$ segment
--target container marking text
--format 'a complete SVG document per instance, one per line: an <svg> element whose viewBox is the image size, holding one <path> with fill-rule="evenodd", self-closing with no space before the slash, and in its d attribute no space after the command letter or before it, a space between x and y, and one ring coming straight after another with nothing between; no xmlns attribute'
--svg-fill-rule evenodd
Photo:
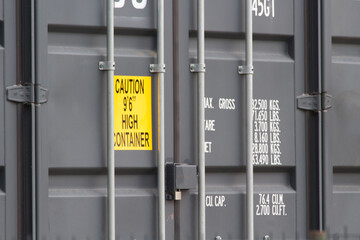
<svg viewBox="0 0 360 240"><path fill-rule="evenodd" d="M280 109L279 100L253 99L252 103L253 105L253 143L252 147L253 155L253 165L282 165L281 158L281 144L280 113Z"/></svg>
<svg viewBox="0 0 360 240"><path fill-rule="evenodd" d="M284 194L280 193L271 194L267 193L259 193L258 196L259 196L259 200L255 207L256 215L259 216L287 216L285 200L284 199Z"/></svg>

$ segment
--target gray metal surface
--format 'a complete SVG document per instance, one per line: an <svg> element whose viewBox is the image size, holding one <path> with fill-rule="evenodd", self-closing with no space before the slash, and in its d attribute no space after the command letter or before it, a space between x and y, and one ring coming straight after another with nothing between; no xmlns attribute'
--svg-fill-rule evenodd
<svg viewBox="0 0 360 240"><path fill-rule="evenodd" d="M14 27L16 23L16 1L0 1L0 16L2 40L0 42L0 73L1 77L0 86L2 90L0 94L0 143L0 230L0 238L7 240L15 239L18 237L17 226L18 221L17 216L18 212L17 177L17 170L18 150L17 143L18 139L17 124L17 111L16 104L6 100L5 87L13 85L17 83L16 66L16 28ZM6 8L6 15L3 13Z"/></svg>
<svg viewBox="0 0 360 240"><path fill-rule="evenodd" d="M44 86L48 87L50 92L48 105L42 106L41 121L42 156L40 166L42 174L38 187L41 193L38 200L41 207L38 217L39 238L54 239L105 239L107 225L106 216L106 144L104 140L106 136L106 90L104 86L104 74L98 70L98 62L105 59L106 51L105 19L106 15L105 4L101 1L47 1L39 0L37 13L38 41L43 47L38 48L39 64L43 66L39 70L39 78ZM115 151L115 157L116 177L115 175L116 239L156 239L158 235L158 208L157 162L158 136L157 132L158 112L157 98L159 91L157 87L157 74L149 73L149 65L157 61L156 33L156 3L149 1L144 9L134 9L132 2L127 0L123 8L115 8L115 49L116 75L143 76L151 76L152 102L152 130L153 150L143 151ZM164 122L166 147L163 160L172 159L172 84L171 80L172 70L171 65L166 69L164 90L166 102L164 111L167 115ZM165 229L174 229L171 215L173 207L171 202L165 202L164 214L166 218ZM165 34L165 62L172 60L171 36ZM165 17L170 20L172 4L168 1L165 5ZM174 231L167 231L163 238L173 239ZM165 32L171 32L171 24L165 26Z"/></svg>
<svg viewBox="0 0 360 240"><path fill-rule="evenodd" d="M359 173L359 132L358 121L359 123L360 85L358 79L360 74L359 67L360 60L358 52L360 31L358 26L359 16L356 12L360 11L360 4L356 1L330 1L327 5L328 19L331 19L331 24L324 27L328 32L327 41L331 44L327 53L324 58L331 63L328 69L328 77L326 81L327 92L333 95L333 108L326 113L327 119L325 127L326 134L327 160L329 166L326 170L332 181L328 180L327 184L329 203L327 208L332 210L326 213L328 236L339 239L356 238L360 238L360 232L358 226L360 210L357 206L359 202L360 190Z"/></svg>
<svg viewBox="0 0 360 240"><path fill-rule="evenodd" d="M259 115L261 100L266 100L267 123L268 129L261 132L268 134L268 164L260 164L259 160L254 165L254 238L261 239L267 235L272 239L306 238L306 220L305 216L306 202L305 175L304 140L304 113L296 109L296 94L302 94L304 83L304 34L303 1L275 1L275 17L254 16L254 97L257 101L257 115ZM246 160L244 156L245 146L245 108L244 101L245 85L242 77L238 76L238 65L245 65L245 25L244 18L245 14L244 1L227 1L225 5L221 2L208 0L205 6L205 49L206 71L205 109L206 119L205 123L206 159L206 235L208 239L246 239ZM197 150L195 129L192 124L196 118L196 107L192 105L196 100L196 77L186 71L187 67L183 62L196 63L197 45L197 36L196 6L194 2L188 1L179 3L180 14L179 19L183 19L179 28L180 41L180 162L194 164ZM194 239L196 235L197 212L196 204L198 196L196 191L190 191L189 195L183 192L180 204L180 239ZM264 212L265 208L270 208L270 213Z"/></svg>
<svg viewBox="0 0 360 240"><path fill-rule="evenodd" d="M151 76L152 122L152 150L124 150L115 152L115 210L110 212L118 218L112 232L116 239L206 239L246 239L252 229L247 212L254 205L254 239L305 239L307 219L306 158L306 134L305 116L310 119L315 116L298 108L296 97L305 95L305 73L304 0L252 0L254 69L252 124L253 131L247 134L246 113L247 105L245 76L238 76L238 65L249 66L245 45L245 1L206 0L204 36L202 28L202 1L179 1L179 40L179 67L179 103L173 101L173 68L172 1L168 0L164 2L125 0L123 8L115 8L115 24L114 55L117 68L115 74L133 76ZM107 123L106 112L107 98L104 74L98 70L98 62L106 58L106 1L88 0L35 0L35 51L33 83L50 90L47 104L33 106L33 149L36 178L34 184L33 239L107 239L106 230L111 221L107 221L107 167L112 168L107 162L106 134ZM317 21L319 25L320 57L318 77L320 94L333 96L332 107L318 115L318 177L320 193L319 197L320 229L327 231L329 238L359 238L360 162L358 121L360 101L359 66L359 2L354 0L338 1L322 0ZM17 239L19 219L17 197L18 186L17 165L21 148L17 143L22 130L17 124L17 104L7 101L4 88L20 83L16 79L15 11L16 1L4 0L0 2L0 28L3 38L0 42L0 72L2 76L0 97L3 101L0 108L0 239ZM198 187L182 191L182 199L176 203L164 199L164 162L174 162L174 147L179 150L178 163L196 165L199 159L199 178ZM254 194L247 197L246 184L252 182L252 175L247 179L247 154L252 155L253 169ZM205 93L198 91L197 76L202 89L206 60L206 80ZM179 110L179 119L174 119L173 107ZM174 120L179 124L178 132L173 131ZM245 67L241 73L251 73L251 67ZM155 68L149 73L149 65L157 62ZM252 145L251 152L245 148ZM164 30L160 27L164 19Z"/></svg>
<svg viewBox="0 0 360 240"><path fill-rule="evenodd" d="M196 165L199 153L205 152L205 160L199 166L203 200L198 193L199 188L183 191L182 200L178 203L180 212L174 212L174 202L165 200L163 187L163 162L173 162L174 134L173 128L172 47L172 1L164 0L164 60L158 46L158 4L148 0L144 9L135 9L141 1L125 0L123 8L115 8L115 58L117 75L152 76L152 150L127 150L115 152L115 191L116 239L197 239L198 230L201 239L246 239L246 152L245 127L245 76L238 76L238 65L246 65L245 51L245 1L230 0L225 3L214 0L207 0L205 7L205 59L198 58L196 1L179 1L179 7L179 134L179 162ZM106 93L104 74L98 70L98 62L106 57L106 6L104 1L86 0L36 0L36 82L50 90L49 100L46 104L37 106L36 128L39 132L37 146L37 210L36 219L38 239L105 239L107 226L106 205L107 152L106 147ZM254 94L253 133L254 195L254 239L306 239L305 113L297 108L296 97L304 93L304 1L272 0L257 0L258 6L253 12L254 32ZM0 239L5 234L15 234L16 218L14 214L16 183L13 179L16 174L16 146L14 133L16 128L14 121L15 104L7 102L0 106L0 117L5 120L0 137L0 155L0 182L6 182L6 187L0 188L0 210L7 209L6 215L0 211ZM356 171L349 168L358 165L356 150L352 148L346 154L349 158L338 161L334 177L335 190L347 184L347 175L356 182ZM189 65L198 62L203 75L201 65L206 61L206 84L204 98L197 90L196 74L189 72ZM353 53L357 42L344 37L343 29L335 38L334 51ZM336 94L335 108L344 111L341 104L357 106L352 93L341 98ZM348 127L354 125L358 116L350 111L344 113L350 122L338 136L351 137ZM341 78L343 71L357 77L357 69L340 63L333 72ZM158 65L166 64L166 73L149 73L149 65L158 61ZM336 193L333 203L339 205L346 200L355 205L356 198L347 198L344 194ZM336 213L340 220L348 221L346 217L355 218L351 213ZM14 74L11 57L5 65L9 75ZM332 117L331 126L343 123L340 119ZM3 87L16 84L9 77ZM197 114L205 109L205 123ZM158 122L163 122L162 133L158 133ZM164 100L162 108L158 106L158 96ZM197 133L205 131L204 151L202 137ZM202 219L205 209L200 206L206 203L206 219ZM339 62L356 60L356 55ZM196 124L200 119L205 126ZM165 84L158 88L158 81ZM10 22L4 29L10 29ZM349 37L357 37L355 32ZM355 80L349 80L350 86ZM203 227L199 222L207 223Z"/></svg>
<svg viewBox="0 0 360 240"><path fill-rule="evenodd" d="M319 164L318 174L319 192L319 230L325 230L330 239L359 238L360 165L359 152L360 58L359 2L354 0L338 1L320 0L319 18L311 22L304 21L304 3L312 0L252 0L254 69L252 113L252 131L248 133L246 110L249 106L246 96L246 73L252 73L246 46L245 0L206 0L204 7L205 21L201 9L204 1L179 1L179 34L173 34L172 1L125 0L123 7L114 9L115 49L110 55L114 54L116 65L115 75L140 76L151 76L152 150L117 150L114 156L115 164L114 212L108 208L117 220L113 226L107 217L107 168L113 169L107 161L107 133L107 94L105 74L98 69L98 62L106 59L106 1L88 0L34 0L34 49L32 91L42 87L49 90L48 102L41 104L35 98L28 102L32 105L32 130L33 178L33 239L108 239L107 227L111 226L112 239L252 239L251 215L254 215L254 239L307 239L308 212L307 165L310 160L305 157L314 154ZM0 97L3 101L0 108L0 239L12 240L19 238L21 212L18 193L22 193L18 165L25 153L19 143L24 130L19 123L22 116L16 103L7 100L5 88L20 84L16 62L16 1L0 0L0 72L2 76ZM305 55L309 53L307 49L304 24L319 23L319 63L316 82L321 96L332 95L332 109L319 109L325 100L319 96L312 104L301 104L298 110L297 97L315 93L303 91L307 84ZM199 181L195 181L195 167L190 170L192 178L185 184L180 201L165 201L164 163L174 161L174 148L178 150L177 161L181 164L198 165ZM179 67L179 103L173 100L173 45L179 43ZM304 119L318 119L317 151L313 152L306 142L309 131ZM247 153L252 156L253 169L249 168ZM205 93L201 90L203 86L206 61L206 80ZM254 194L247 190L253 178ZM174 119L174 108L179 110L178 118ZM149 65L155 63L153 70L149 71ZM174 121L180 126L174 131ZM238 66L245 66L239 73ZM308 108L315 112L304 112Z"/></svg>

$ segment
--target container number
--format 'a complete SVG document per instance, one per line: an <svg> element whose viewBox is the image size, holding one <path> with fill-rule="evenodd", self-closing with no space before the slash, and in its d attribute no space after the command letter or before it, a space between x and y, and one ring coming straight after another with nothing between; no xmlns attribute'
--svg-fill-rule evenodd
<svg viewBox="0 0 360 240"><path fill-rule="evenodd" d="M255 16L258 16L273 17L274 19L275 15L275 0L253 0L252 6L252 10L255 14Z"/></svg>
<svg viewBox="0 0 360 240"><path fill-rule="evenodd" d="M135 9L143 9L145 8L147 4L147 0L132 0L132 4ZM125 0L114 0L115 2L115 8L123 8L125 4Z"/></svg>

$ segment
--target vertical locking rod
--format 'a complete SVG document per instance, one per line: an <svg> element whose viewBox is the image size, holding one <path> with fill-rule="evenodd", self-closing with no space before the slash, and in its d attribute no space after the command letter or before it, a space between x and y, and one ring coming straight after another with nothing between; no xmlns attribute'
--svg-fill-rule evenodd
<svg viewBox="0 0 360 240"><path fill-rule="evenodd" d="M323 141L322 136L323 138L323 131L322 126L323 118L322 111L318 111L318 137L319 149L318 154L319 168L318 172L319 176L319 193L319 231L322 232L323 230ZM322 93L323 88L322 83L322 63L322 32L321 30L323 25L322 24L322 0L318 0L318 56L318 87L319 91L318 92Z"/></svg>
<svg viewBox="0 0 360 240"><path fill-rule="evenodd" d="M164 113L165 109L164 100L164 71L160 71L157 73L158 77L158 99L159 103L158 114L159 127L158 131L158 152L159 150L158 157L158 222L158 240L165 240L165 130ZM158 0L158 7L157 20L158 24L157 35L157 56L158 66L165 66L164 59L164 0Z"/></svg>
<svg viewBox="0 0 360 240"><path fill-rule="evenodd" d="M205 132L204 128L205 116L204 100L205 96L205 70L203 71L198 71L197 76L198 74L198 112L199 121L198 132L199 141L198 146L199 146L198 159L199 157L198 163L199 171L198 206L199 227L198 238L200 240L205 240L206 236L206 223L205 194ZM204 20L204 0L198 0L198 39L197 43L198 53L198 66L205 66L205 53Z"/></svg>
<svg viewBox="0 0 360 240"><path fill-rule="evenodd" d="M36 134L40 133L36 131L36 108L35 104L31 104L31 111L32 121L31 125L32 145L32 158L31 156L32 162L31 164L32 168L32 225L32 238L33 240L37 239L37 181L36 177L37 165L36 153L37 149L37 144L38 146L39 142L38 138L40 137ZM31 77L31 81L34 85L37 81L35 73L35 18L36 14L35 7L35 0L31 0Z"/></svg>
<svg viewBox="0 0 360 240"><path fill-rule="evenodd" d="M115 172L113 135L114 137L114 88L113 84L114 80L114 69L110 67L107 71L107 141L108 175L107 179L108 211L108 240L115 240ZM114 63L114 0L107 0L107 63Z"/></svg>
<svg viewBox="0 0 360 240"><path fill-rule="evenodd" d="M247 105L246 114L246 145L247 143L246 150L247 167L246 178L247 204L247 240L254 240L254 226L253 203L253 164L252 160L253 156L252 152L253 132L252 108L253 90L253 74L246 74L246 107ZM246 54L245 65L252 67L253 65L253 39L252 16L252 9L251 0L246 0L246 30Z"/></svg>

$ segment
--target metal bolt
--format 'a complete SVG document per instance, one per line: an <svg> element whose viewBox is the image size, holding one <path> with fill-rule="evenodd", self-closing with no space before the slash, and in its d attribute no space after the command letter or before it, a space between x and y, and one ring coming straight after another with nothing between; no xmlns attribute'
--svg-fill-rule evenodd
<svg viewBox="0 0 360 240"><path fill-rule="evenodd" d="M265 235L263 239L264 240L270 240L270 236L269 235Z"/></svg>
<svg viewBox="0 0 360 240"><path fill-rule="evenodd" d="M222 240L221 236L217 236L216 235L215 240Z"/></svg>

